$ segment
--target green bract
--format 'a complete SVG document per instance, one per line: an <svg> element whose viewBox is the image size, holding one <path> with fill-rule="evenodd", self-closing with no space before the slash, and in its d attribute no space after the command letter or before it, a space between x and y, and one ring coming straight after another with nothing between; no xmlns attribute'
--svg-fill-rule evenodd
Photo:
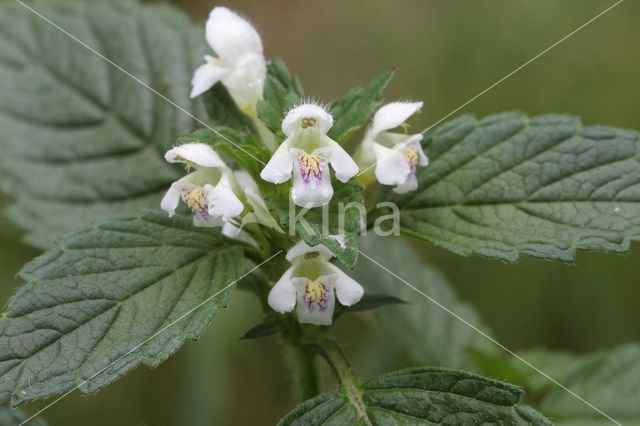
<svg viewBox="0 0 640 426"><path fill-rule="evenodd" d="M366 89L358 88L353 89L344 95L344 97L331 103L329 106L330 111L337 119L335 124L328 135L333 139L340 143L344 143L351 135L367 123L374 111L380 104L383 91L393 76L394 71L387 71L371 83Z"/></svg>
<svg viewBox="0 0 640 426"><path fill-rule="evenodd" d="M304 95L302 87L298 79L291 76L284 62L278 59L273 59L267 67L267 79L265 83L264 94L264 100L258 102L257 110L260 118L268 129L275 133L279 141L283 141L285 137L281 130L282 122L287 111L297 104L300 103Z"/></svg>
<svg viewBox="0 0 640 426"><path fill-rule="evenodd" d="M360 204L364 201L360 193L362 186L353 180L346 184L336 182L334 196L327 207L328 215L323 214L323 207L306 210L297 206L293 209L286 198L274 196L267 199L268 206L279 220L288 233L291 227L311 246L323 244L345 265L351 267L355 265L357 257L358 236L364 225L361 220L360 211L355 207L345 208L351 203ZM323 229L323 216L325 220L326 229ZM296 219L302 212L301 219ZM341 234L345 238L338 238Z"/></svg>

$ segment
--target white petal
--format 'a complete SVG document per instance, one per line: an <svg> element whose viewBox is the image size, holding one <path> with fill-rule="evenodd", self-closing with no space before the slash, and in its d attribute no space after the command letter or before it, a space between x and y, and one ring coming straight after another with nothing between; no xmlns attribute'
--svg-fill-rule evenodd
<svg viewBox="0 0 640 426"><path fill-rule="evenodd" d="M191 83L193 87L190 96L194 98L202 94L211 88L229 71L225 68L209 62L207 62L196 69Z"/></svg>
<svg viewBox="0 0 640 426"><path fill-rule="evenodd" d="M420 144L423 135L413 135L408 142L396 145L395 150L400 152L404 152L406 156L409 152L411 155L411 161L407 156L407 163L410 168L410 172L404 182L399 183L393 191L400 194L416 190L418 187L417 172L417 166L428 166L428 159L424 153Z"/></svg>
<svg viewBox="0 0 640 426"><path fill-rule="evenodd" d="M170 218L175 215L175 211L179 203L180 197L181 194L179 190L172 185L167 192L161 201L161 209L167 212Z"/></svg>
<svg viewBox="0 0 640 426"><path fill-rule="evenodd" d="M259 190L258 186L252 177L247 171L243 170L237 170L233 172L234 178L239 187L244 191L249 190L259 194Z"/></svg>
<svg viewBox="0 0 640 426"><path fill-rule="evenodd" d="M280 313L291 312L294 308L296 304L296 289L291 281L291 276L294 268L292 267L287 270L271 290L268 296L268 303L271 308Z"/></svg>
<svg viewBox="0 0 640 426"><path fill-rule="evenodd" d="M206 167L226 167L225 163L213 149L211 146L201 143L187 143L182 145L174 147L165 154L165 160L170 163L192 163L199 166Z"/></svg>
<svg viewBox="0 0 640 426"><path fill-rule="evenodd" d="M401 194L413 191L417 189L418 187L418 183L416 175L411 174L405 182L396 186L393 191L397 193Z"/></svg>
<svg viewBox="0 0 640 426"><path fill-rule="evenodd" d="M412 115L422 108L423 102L408 103L406 102L393 102L381 107L375 114L372 122L371 131L374 136L381 132L392 129L401 125Z"/></svg>
<svg viewBox="0 0 640 426"><path fill-rule="evenodd" d="M282 183L290 179L293 167L293 161L290 156L289 151L290 140L286 139L277 149L270 160L261 172L260 177L266 181L277 184Z"/></svg>
<svg viewBox="0 0 640 426"><path fill-rule="evenodd" d="M311 282L305 278L293 278L292 280L297 291L297 306L296 310L298 317L299 323L309 323L317 325L331 325L335 304L335 298L333 288L333 282L336 276L326 276L318 279L318 282ZM307 292L308 285L312 286L311 288L317 291ZM321 298L313 298L319 294L323 294Z"/></svg>
<svg viewBox="0 0 640 426"><path fill-rule="evenodd" d="M324 256L327 260L334 256L332 252L322 244L317 245L312 247L306 244L305 240L300 240L297 244L292 247L287 253L286 258L289 262L293 262L297 258L311 252L317 252Z"/></svg>
<svg viewBox="0 0 640 426"><path fill-rule="evenodd" d="M250 53L263 55L263 48L260 36L253 26L249 22L232 11L224 7L215 7L211 12L208 20L206 24L206 38L208 42L217 55L225 61L232 64L236 62L243 56Z"/></svg>
<svg viewBox="0 0 640 426"><path fill-rule="evenodd" d="M226 222L228 220L241 214L244 209L244 205L238 198L232 189L231 184L225 173L221 178L217 185L214 187L211 185L205 185L204 188L208 204L208 211L211 216L220 217Z"/></svg>
<svg viewBox="0 0 640 426"><path fill-rule="evenodd" d="M282 129L285 134L290 137L299 130L312 129L316 129L325 134L333 125L333 116L320 106L313 104L302 104L290 110L287 114L282 123Z"/></svg>
<svg viewBox="0 0 640 426"><path fill-rule="evenodd" d="M356 150L354 157L356 162L362 170L366 169L375 163L375 159L374 144L375 142L372 138L370 131L368 131L365 135L361 143Z"/></svg>
<svg viewBox="0 0 640 426"><path fill-rule="evenodd" d="M229 221L224 223L221 230L222 234L229 238L245 242L259 249L259 246L255 240L245 231L237 227Z"/></svg>
<svg viewBox="0 0 640 426"><path fill-rule="evenodd" d="M243 223L256 223L276 229L283 232L277 222L271 214L261 194L258 186L250 174L243 170L233 171L234 179L243 192L249 205L252 207L253 212L244 216Z"/></svg>
<svg viewBox="0 0 640 426"><path fill-rule="evenodd" d="M345 306L350 306L360 301L364 293L362 286L342 271L337 267L329 263L329 267L337 274L337 278L335 282L335 290L340 303Z"/></svg>
<svg viewBox="0 0 640 426"><path fill-rule="evenodd" d="M419 159L418 166L428 166L429 162L427 157L422 148L421 143L424 135L418 134L412 136L410 140L407 142L407 146L414 150L418 153Z"/></svg>
<svg viewBox="0 0 640 426"><path fill-rule="evenodd" d="M374 150L377 160L375 172L377 178L379 182L385 185L398 185L405 182L411 172L411 169L404 155L400 150L387 148L375 143L374 146Z"/></svg>
<svg viewBox="0 0 640 426"><path fill-rule="evenodd" d="M359 169L356 163L346 151L337 143L328 137L325 136L325 142L331 149L331 153L329 157L329 161L335 172L336 178L343 182L346 182L358 173Z"/></svg>
<svg viewBox="0 0 640 426"><path fill-rule="evenodd" d="M272 228L282 233L284 232L276 220L272 215L262 197L258 194L249 189L245 191L246 198L253 211L243 217L243 223L257 223L263 226Z"/></svg>
<svg viewBox="0 0 640 426"><path fill-rule="evenodd" d="M292 148L290 151L290 155L295 158L293 173L294 179L291 194L293 200L296 205L307 208L312 208L321 206L329 203L333 195L333 191L330 174L328 167L327 159L331 152L331 148L323 148L317 149L310 155L300 149Z"/></svg>
<svg viewBox="0 0 640 426"><path fill-rule="evenodd" d="M199 227L221 227L224 223L221 218L209 215L206 217L198 214L194 214L193 219L194 226Z"/></svg>
<svg viewBox="0 0 640 426"><path fill-rule="evenodd" d="M243 112L255 115L255 110L257 102L263 98L263 91L266 78L266 63L264 59L261 55L249 54L242 57L229 73L222 77L222 82L226 87L236 103Z"/></svg>
<svg viewBox="0 0 640 426"><path fill-rule="evenodd" d="M208 182L207 176L199 170L185 176L172 184L172 186L178 190L181 195L192 190L200 188L206 183Z"/></svg>
<svg viewBox="0 0 640 426"><path fill-rule="evenodd" d="M173 184L172 186L176 188L180 193L182 199L194 215L194 224L197 226L217 226L221 224L219 220L213 221L208 213L207 198L205 193L200 185L193 182L199 179L199 172L195 172L186 176Z"/></svg>

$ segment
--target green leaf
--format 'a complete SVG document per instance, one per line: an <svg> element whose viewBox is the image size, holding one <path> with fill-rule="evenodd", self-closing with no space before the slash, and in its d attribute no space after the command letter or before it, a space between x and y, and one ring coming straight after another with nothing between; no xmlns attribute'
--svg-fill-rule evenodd
<svg viewBox="0 0 640 426"><path fill-rule="evenodd" d="M334 125L328 133L329 137L341 144L345 142L350 136L367 123L367 122L381 102L382 93L393 76L395 70L391 70L384 73L372 82L366 89L358 88L353 89L346 93L342 99L332 102L329 107L330 111L334 118Z"/></svg>
<svg viewBox="0 0 640 426"><path fill-rule="evenodd" d="M358 237L362 229L362 218L360 210L355 207L363 204L362 185L352 180L346 183L333 180L334 195L328 206L306 209L296 206L286 198L278 196L267 196L267 206L279 220L286 232L292 232L288 229L293 225L296 231L310 247L323 243L345 266L352 267L356 264L357 257ZM326 226L323 225L323 209L328 210L325 216ZM293 217L297 218L293 224ZM293 211L289 211L291 207Z"/></svg>
<svg viewBox="0 0 640 426"><path fill-rule="evenodd" d="M583 355L540 348L523 351L519 355L607 414L623 424L640 425L640 408L637 403L640 386L640 344L635 343ZM483 374L499 377L524 386L527 392L527 401L535 401L538 408L558 424L565 425L610 425L612 422L585 403L550 381L514 357L503 357L487 356L482 369Z"/></svg>
<svg viewBox="0 0 640 426"><path fill-rule="evenodd" d="M261 323L253 327L242 336L241 339L256 339L266 337L274 334L280 332L283 328L283 322L277 314L273 313L268 313L263 319Z"/></svg>
<svg viewBox="0 0 640 426"><path fill-rule="evenodd" d="M249 116L240 111L236 104L223 84L217 83L209 90L202 95L204 105L212 125L215 127L223 126L230 127L241 132L249 131L254 134L258 134L254 124Z"/></svg>
<svg viewBox="0 0 640 426"><path fill-rule="evenodd" d="M547 359L556 360L555 364L551 364L556 379L607 414L625 425L640 425L640 404L637 403L640 390L640 344L629 344L614 349L581 356L575 356L563 364L562 373L558 367L557 357L547 355ZM539 408L548 415L557 419L559 424L584 425L611 424L611 421L600 415L587 405L564 390L555 386L549 386L549 390L539 404ZM544 371L548 364L540 362L538 357L536 366ZM525 352L524 357L531 355Z"/></svg>
<svg viewBox="0 0 640 426"><path fill-rule="evenodd" d="M22 410L5 405L5 406L0 407L0 425L5 426L17 426L21 425L29 418ZM45 426L48 424L41 418L38 417L33 420L28 422L29 423L24 423L27 426Z"/></svg>
<svg viewBox="0 0 640 426"><path fill-rule="evenodd" d="M486 326L482 325L477 312L469 305L459 299L453 288L436 268L425 263L406 241L397 238L377 236L369 233L361 242L361 251L365 256L359 256L360 262L353 271L346 271L369 292L391 294L410 303L399 306L393 306L377 309L375 313L380 327L391 337L388 343L407 355L418 365L435 365L456 368L471 368L471 363L467 355L470 350L481 348L490 351L493 347L487 340L467 325L420 294L367 258L367 256L392 271L424 293L480 329L489 333Z"/></svg>
<svg viewBox="0 0 640 426"><path fill-rule="evenodd" d="M269 160L271 156L270 151L263 145L250 136L230 128L221 127L216 129L218 134L208 129L201 129L191 134L178 136L180 141L187 142L193 142L209 144L219 152L227 156L232 159L243 168L250 173L258 185L263 189L270 185L260 178L260 172Z"/></svg>
<svg viewBox="0 0 640 426"><path fill-rule="evenodd" d="M358 312L375 309L391 305L406 304L407 302L396 297L380 294L373 294L365 293L359 302L351 306L345 306L340 304L336 306L335 311L334 320L346 313Z"/></svg>
<svg viewBox="0 0 640 426"><path fill-rule="evenodd" d="M530 119L521 113L507 113L491 116L479 121L468 115L445 125L426 138L427 150L432 165L419 170L419 190L403 195L394 194L387 188L378 195L397 203L401 210L400 220L402 233L433 243L463 256L475 254L513 262L521 254L552 260L572 261L577 249L622 252L629 249L630 241L640 237L640 138L638 132L599 126L584 128L578 118L558 115L545 115Z"/></svg>
<svg viewBox="0 0 640 426"><path fill-rule="evenodd" d="M141 207L157 207L168 186L181 174L161 159L164 151L173 145L177 134L191 131L195 123L193 119L148 90L33 13L15 2L6 2L0 8L0 147L0 174L3 190L16 200L8 214L28 231L27 242L42 247L51 246L54 238L64 232L102 216L139 211ZM202 60L202 33L195 29L184 14L171 7L154 5L141 6L131 1L63 1L41 0L28 3L37 11L198 117L205 117L201 103L189 99L191 73Z"/></svg>
<svg viewBox="0 0 640 426"><path fill-rule="evenodd" d="M295 105L301 101L304 95L303 90L298 79L291 76L286 66L282 60L278 59L274 59L267 65L267 77L264 88L264 100L259 101L257 107L258 115L268 129L275 133L277 138L281 141L285 139L284 135L281 129L283 119L286 113Z"/></svg>
<svg viewBox="0 0 640 426"><path fill-rule="evenodd" d="M442 424L447 425L474 424L533 425L551 425L549 421L530 407L518 404L523 394L522 390L515 386L461 371L425 367L403 370L376 377L362 384L360 388L350 390L359 396L364 406L357 407L352 403L354 399L342 388L336 392L326 393L305 402L296 408L280 421L279 425L365 424L359 412L365 412L370 425Z"/></svg>
<svg viewBox="0 0 640 426"><path fill-rule="evenodd" d="M132 370L141 363L154 368L176 351L186 339L197 339L211 321L218 309L227 306L242 268L242 249L224 237L215 228L194 228L190 217L167 218L165 214L149 211L137 216L124 216L97 221L92 226L69 233L57 241L57 248L46 253L25 266L19 275L27 281L10 300L7 311L0 318L0 401L10 399L14 405L64 392L77 386L86 394L94 392Z"/></svg>
<svg viewBox="0 0 640 426"><path fill-rule="evenodd" d="M503 352L495 353L487 353L480 350L474 352L470 355L476 371L487 376L498 377L509 382L525 387L528 401L539 401L544 393L557 386L542 375L515 357L509 356ZM567 372L575 366L578 356L568 352L553 351L546 349L540 348L523 351L520 356L552 377L562 382L566 376Z"/></svg>

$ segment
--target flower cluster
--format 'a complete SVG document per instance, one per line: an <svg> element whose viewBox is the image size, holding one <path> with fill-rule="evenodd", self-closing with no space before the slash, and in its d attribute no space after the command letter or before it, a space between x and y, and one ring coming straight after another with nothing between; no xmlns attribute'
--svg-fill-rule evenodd
<svg viewBox="0 0 640 426"><path fill-rule="evenodd" d="M417 188L417 167L429 165L421 146L422 135L391 131L398 127L406 128L405 122L422 107L422 102L394 102L381 107L376 113L354 157L328 136L335 119L323 106L311 103L297 105L287 112L280 126L286 139L276 147L275 137L259 120L257 110L267 77L267 65L260 36L250 23L227 8L215 7L206 24L206 39L215 55L205 55L205 63L194 71L192 97L197 97L219 83L224 85L240 110L253 120L263 142L274 153L261 171L259 178L276 186L293 179L290 191L291 201L297 206L312 208L327 205L333 197L332 174L343 183L355 177L365 185L376 179L383 185L394 185L396 192L403 193ZM232 170L210 145L200 143L187 143L169 150L165 156L167 162L185 164L191 172L171 185L160 205L170 216L174 215L181 199L192 213L195 226L222 227L223 235L257 245L256 241L241 229L245 225L253 222L283 232L269 211L253 178L246 171ZM323 244L312 247L301 241L288 250L287 259L292 265L274 286L269 294L268 303L276 311L283 313L292 311L295 307L299 321L322 325L330 325L335 304L334 291L340 303L349 306L359 301L363 294L363 288L330 262L332 254Z"/></svg>

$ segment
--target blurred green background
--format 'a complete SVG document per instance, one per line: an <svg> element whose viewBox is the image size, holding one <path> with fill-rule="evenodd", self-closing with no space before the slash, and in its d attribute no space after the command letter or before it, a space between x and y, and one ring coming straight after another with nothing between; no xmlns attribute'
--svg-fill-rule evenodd
<svg viewBox="0 0 640 426"><path fill-rule="evenodd" d="M321 1L241 0L218 3L200 0L177 0L173 2L200 23L214 5L226 5L251 18L262 35L268 57L280 56L301 79L306 91L322 101L337 97L353 86L365 84L383 71L396 66L400 68L386 93L385 100L414 99L426 102L421 114L411 122L414 130L424 129L615 2L608 0L466 0L448 1L410 0L327 0ZM218 315L199 343L191 342L154 372L143 367L89 398L76 392L48 410L45 417L51 425L67 424L71 415L75 424L118 425L203 425L218 424L251 425L272 424L296 404L286 363L285 351L276 338L254 341L238 341L238 337L260 320L260 306L247 294L237 293L229 310ZM436 248L415 244L427 260L440 267L464 300L473 304L501 342L513 350L541 346L581 352L640 340L640 245L634 244L629 255L580 253L574 266L526 259L513 265L477 258L461 258ZM640 2L626 1L459 112L486 115L515 108L530 114L554 112L580 115L585 123L640 129L640 25ZM361 377L381 373L395 361L385 359L385 342L371 315L360 315L342 321L336 332ZM3 216L0 227L0 297L4 302L21 283L14 277L21 265L39 252L18 242L21 232ZM41 405L34 404L26 411L33 412Z"/></svg>

